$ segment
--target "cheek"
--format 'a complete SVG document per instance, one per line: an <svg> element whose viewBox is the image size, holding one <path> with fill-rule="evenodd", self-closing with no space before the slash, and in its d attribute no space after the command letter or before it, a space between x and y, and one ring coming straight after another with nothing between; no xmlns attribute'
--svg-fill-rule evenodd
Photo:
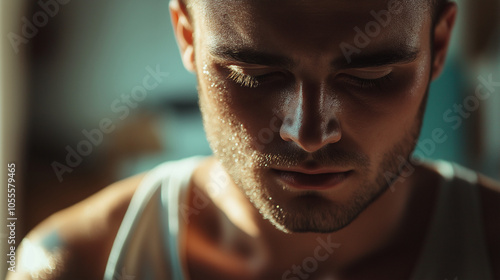
<svg viewBox="0 0 500 280"><path fill-rule="evenodd" d="M237 134L255 149L262 151L263 144L267 144L274 140L277 140L279 128L281 122L275 111L280 108L280 99L279 94L275 94L268 92L261 92L251 89L242 87L227 78L227 73L219 66L214 64L205 66L204 67L203 75L199 76L200 89L200 104L204 113L204 118L213 125L221 126L219 129L227 129L231 130L233 134ZM214 117L219 121L216 125L214 122ZM211 131L214 127L207 127Z"/></svg>
<svg viewBox="0 0 500 280"><path fill-rule="evenodd" d="M224 157L233 156L228 154L234 152L242 154L250 155L256 150L263 150L259 141L259 130L265 127L266 119L271 118L266 115L267 109L263 107L264 102L255 95L251 95L239 86L235 85L215 66L206 64L203 68L203 72L198 74L199 84L199 90L200 106L208 139L214 152L219 154Z"/></svg>
<svg viewBox="0 0 500 280"><path fill-rule="evenodd" d="M353 141L358 142L358 146L362 147L363 151L368 154L383 153L419 128L415 127L421 122L421 117L419 111L424 100L429 82L428 69L429 65L423 62L420 66L400 74L399 78L390 89L376 96L371 96L363 99L359 98L347 98L345 104L348 109L344 111L342 127L343 129L343 136Z"/></svg>

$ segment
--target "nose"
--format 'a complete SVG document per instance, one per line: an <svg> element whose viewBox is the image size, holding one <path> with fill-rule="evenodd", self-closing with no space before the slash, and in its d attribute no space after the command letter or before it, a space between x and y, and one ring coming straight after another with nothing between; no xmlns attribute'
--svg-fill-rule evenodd
<svg viewBox="0 0 500 280"><path fill-rule="evenodd" d="M338 117L339 108L338 104L331 95L329 96L323 86L311 83L309 85L303 82L298 85L298 89L289 100L284 110L284 118L280 130L280 137L286 141L292 141L302 149L307 152L311 153L320 149L326 145L340 141L341 137L341 129Z"/></svg>

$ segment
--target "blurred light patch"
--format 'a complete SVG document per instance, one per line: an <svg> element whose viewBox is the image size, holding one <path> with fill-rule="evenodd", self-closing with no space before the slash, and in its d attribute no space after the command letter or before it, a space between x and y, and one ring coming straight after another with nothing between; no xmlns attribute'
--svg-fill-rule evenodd
<svg viewBox="0 0 500 280"><path fill-rule="evenodd" d="M47 279L54 276L60 271L60 267L58 265L60 258L60 254L52 252L50 253L46 250L40 246L34 243L27 238L23 240L21 247L23 258L19 259L19 264L21 271L25 271L30 273L31 277L35 279Z"/></svg>

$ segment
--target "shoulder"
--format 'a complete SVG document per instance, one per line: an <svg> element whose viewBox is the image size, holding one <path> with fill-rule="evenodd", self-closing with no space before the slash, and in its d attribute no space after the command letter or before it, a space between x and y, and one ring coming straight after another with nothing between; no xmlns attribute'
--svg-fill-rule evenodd
<svg viewBox="0 0 500 280"><path fill-rule="evenodd" d="M461 166L447 162L438 161L432 163L432 170L442 178L450 178L450 176L458 178L471 184L475 184L478 190L479 195L483 227L487 252L495 279L500 279L500 239L498 238L500 235L500 182L496 181L481 174Z"/></svg>
<svg viewBox="0 0 500 280"><path fill-rule="evenodd" d="M18 250L18 259L16 272L8 275L8 280L37 278L46 279L97 279L102 278L110 251L115 237L132 197L145 174L140 174L111 185L92 196L73 206L52 215L32 230L23 241ZM37 259L30 259L36 254ZM80 264L85 263L85 268Z"/></svg>
<svg viewBox="0 0 500 280"><path fill-rule="evenodd" d="M494 279L500 278L500 239L498 238L500 235L500 182L495 181L480 174L478 184L480 188L480 192L483 215L483 220L487 245L490 259L492 264L497 264L492 268L496 278Z"/></svg>

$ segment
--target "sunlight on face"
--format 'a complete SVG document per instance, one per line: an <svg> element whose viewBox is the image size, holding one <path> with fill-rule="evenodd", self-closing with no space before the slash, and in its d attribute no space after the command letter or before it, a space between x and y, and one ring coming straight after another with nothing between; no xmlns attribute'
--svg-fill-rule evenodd
<svg viewBox="0 0 500 280"><path fill-rule="evenodd" d="M329 232L341 229L347 225L389 186L384 176L387 172L398 173L399 158L408 158L414 147L420 129L429 81L430 63L430 18L412 4L402 4L402 10L357 54L353 54L348 62L340 45L344 42L355 43L356 28L374 20L372 11L380 11L387 7L387 1L361 1L367 5L342 1L220 1L216 2L204 1L196 11L195 49L201 108L208 139L215 154L229 174L233 182L242 189L260 213L283 232ZM345 171L345 180L334 188L323 190L297 190L279 178L276 171L291 168L310 168Z"/></svg>

